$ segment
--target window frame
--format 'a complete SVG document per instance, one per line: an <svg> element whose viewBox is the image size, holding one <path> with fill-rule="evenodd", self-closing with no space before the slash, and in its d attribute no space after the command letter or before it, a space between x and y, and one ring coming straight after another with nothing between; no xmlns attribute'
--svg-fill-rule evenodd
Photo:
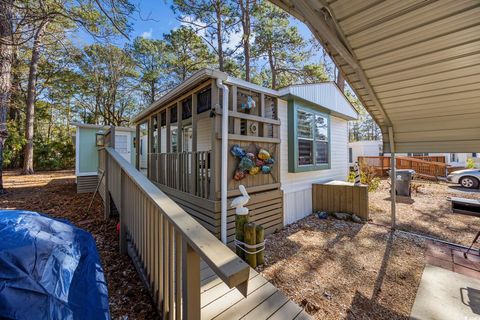
<svg viewBox="0 0 480 320"><path fill-rule="evenodd" d="M288 168L290 173L306 172L310 171L325 170L331 169L331 117L328 110L320 106L300 100L296 98L292 98L288 100L288 162ZM298 163L298 110L302 110L308 112L313 113L314 117L317 115L324 117L327 121L327 130L328 138L327 136L328 150L328 163L316 164L316 159L317 155L316 153L317 145L316 147L315 127L314 123L311 124L313 132L313 151L312 149L314 164L300 165Z"/></svg>

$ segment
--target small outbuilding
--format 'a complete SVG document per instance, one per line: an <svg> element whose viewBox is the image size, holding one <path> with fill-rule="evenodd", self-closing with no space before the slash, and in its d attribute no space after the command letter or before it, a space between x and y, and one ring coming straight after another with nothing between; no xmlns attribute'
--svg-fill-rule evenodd
<svg viewBox="0 0 480 320"><path fill-rule="evenodd" d="M103 146L103 137L104 133L110 126L106 126L80 123L73 122L72 125L76 126L75 141L75 170L77 189L78 193L94 192L98 182L98 148ZM115 150L119 153L130 163L135 164L135 129L126 127L115 127Z"/></svg>

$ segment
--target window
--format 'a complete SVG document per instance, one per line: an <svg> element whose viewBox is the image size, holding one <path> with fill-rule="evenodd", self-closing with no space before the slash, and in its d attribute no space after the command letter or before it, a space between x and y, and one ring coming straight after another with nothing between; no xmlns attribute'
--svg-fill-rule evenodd
<svg viewBox="0 0 480 320"><path fill-rule="evenodd" d="M349 163L353 163L353 149L351 148L349 148Z"/></svg>
<svg viewBox="0 0 480 320"><path fill-rule="evenodd" d="M296 172L325 169L330 168L329 118L329 116L323 112L305 107L297 102L290 101L289 106L289 172Z"/></svg>

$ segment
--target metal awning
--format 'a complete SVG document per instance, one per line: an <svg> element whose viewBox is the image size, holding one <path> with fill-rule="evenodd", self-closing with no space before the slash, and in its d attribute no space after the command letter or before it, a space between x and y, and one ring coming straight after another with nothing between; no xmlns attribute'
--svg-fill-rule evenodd
<svg viewBox="0 0 480 320"><path fill-rule="evenodd" d="M395 152L480 152L480 0L401 0L270 0L301 20L305 22L333 59L350 85L382 130L385 152L390 152L388 127L392 127Z"/></svg>

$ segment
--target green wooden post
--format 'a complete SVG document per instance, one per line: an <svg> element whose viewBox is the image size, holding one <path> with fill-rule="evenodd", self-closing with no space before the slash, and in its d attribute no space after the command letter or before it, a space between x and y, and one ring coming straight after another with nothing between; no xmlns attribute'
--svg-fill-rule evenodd
<svg viewBox="0 0 480 320"><path fill-rule="evenodd" d="M257 225L256 228L256 244L259 244L263 242L264 240L264 227L260 225ZM264 263L264 249L256 254L257 265L263 265ZM257 248L256 251L260 249L262 248Z"/></svg>
<svg viewBox="0 0 480 320"><path fill-rule="evenodd" d="M236 214L235 220L236 228L236 232L235 236L237 240L244 242L245 242L244 231L244 225L249 222L248 221L248 215L240 215ZM243 259L245 259L245 254L243 250L237 247L236 248L236 252L239 257Z"/></svg>
<svg viewBox="0 0 480 320"><path fill-rule="evenodd" d="M247 223L244 225L244 229L245 243L249 245L255 245L256 243L256 225L253 223ZM257 264L256 254L248 254L247 252L246 257L246 261L250 266L250 267L254 268L258 265ZM245 249L249 252L254 252L257 250L255 249L247 249L249 248Z"/></svg>

